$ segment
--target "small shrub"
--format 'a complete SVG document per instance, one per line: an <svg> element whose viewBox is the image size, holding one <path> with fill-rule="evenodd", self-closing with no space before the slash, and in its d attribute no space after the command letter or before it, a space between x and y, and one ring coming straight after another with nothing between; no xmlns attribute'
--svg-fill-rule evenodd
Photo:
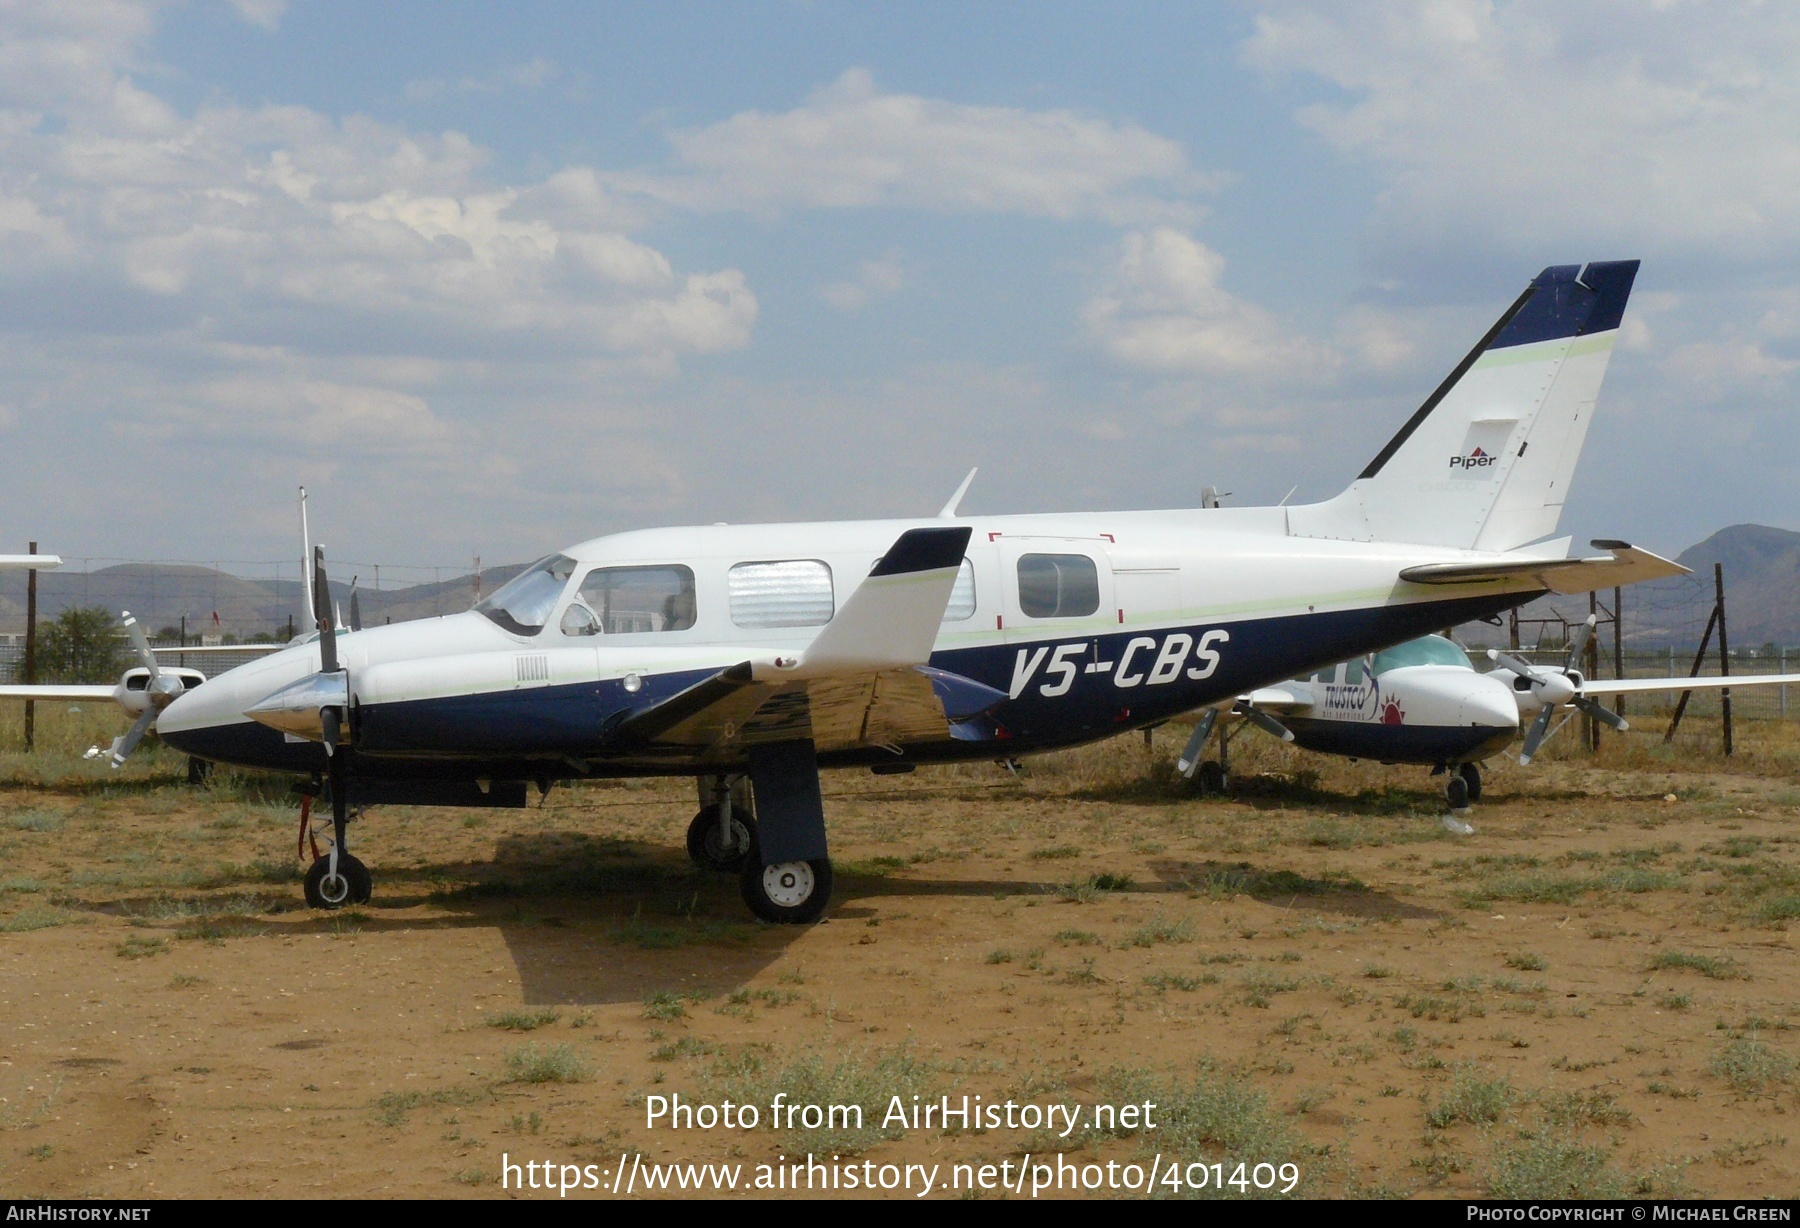
<svg viewBox="0 0 1800 1228"><path fill-rule="evenodd" d="M523 1010L502 1012L488 1017L484 1020L488 1027L521 1032L530 1031L556 1023L560 1018L560 1012L552 1007L529 1011Z"/></svg>
<svg viewBox="0 0 1800 1228"><path fill-rule="evenodd" d="M1794 1080L1797 1063L1792 1056L1761 1041L1752 1036L1729 1041L1715 1055L1710 1064L1711 1072L1728 1083L1738 1093L1746 1095L1760 1093L1773 1084L1786 1084Z"/></svg>
<svg viewBox="0 0 1800 1228"><path fill-rule="evenodd" d="M1544 971L1548 965L1542 956L1531 952L1516 952L1509 954L1505 957L1505 962L1508 967L1525 971Z"/></svg>
<svg viewBox="0 0 1800 1228"><path fill-rule="evenodd" d="M988 952L984 962L989 965L999 965L1012 962L1013 956L1009 950L1003 949L996 949Z"/></svg>
<svg viewBox="0 0 1800 1228"><path fill-rule="evenodd" d="M534 1045L528 1044L505 1054L505 1061L510 1081L524 1083L573 1083L583 1081L590 1076L587 1063L568 1045L558 1045L540 1049Z"/></svg>
<svg viewBox="0 0 1800 1228"><path fill-rule="evenodd" d="M643 1017L663 1021L672 1021L686 1016L686 996L664 992L655 992L645 995Z"/></svg>
<svg viewBox="0 0 1800 1228"><path fill-rule="evenodd" d="M1483 1079L1474 1071L1465 1069L1457 1073L1448 1092L1441 1098L1438 1106L1426 1114L1428 1125L1440 1129L1463 1123L1481 1125L1498 1121L1512 1103L1515 1094L1507 1078Z"/></svg>
<svg viewBox="0 0 1800 1228"><path fill-rule="evenodd" d="M169 951L167 938L132 935L122 941L117 947L117 955L122 958L132 959L145 958Z"/></svg>
<svg viewBox="0 0 1800 1228"><path fill-rule="evenodd" d="M1563 1130L1545 1130L1496 1147L1485 1187L1490 1197L1517 1200L1578 1199L1620 1199L1627 1193L1627 1182L1610 1168L1608 1153L1601 1147L1583 1142L1576 1136Z"/></svg>
<svg viewBox="0 0 1800 1228"><path fill-rule="evenodd" d="M1149 923L1135 930L1128 939L1131 946L1148 947L1161 943L1185 943L1193 940L1193 928L1191 922L1186 919L1169 920L1159 915Z"/></svg>
<svg viewBox="0 0 1800 1228"><path fill-rule="evenodd" d="M1737 967L1734 961L1728 957L1705 956L1673 951L1663 951L1656 954L1648 965L1649 970L1682 969L1694 970L1711 979L1748 979Z"/></svg>

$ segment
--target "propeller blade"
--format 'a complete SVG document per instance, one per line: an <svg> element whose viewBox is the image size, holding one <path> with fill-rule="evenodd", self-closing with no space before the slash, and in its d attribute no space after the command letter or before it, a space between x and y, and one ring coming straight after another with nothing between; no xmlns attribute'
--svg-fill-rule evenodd
<svg viewBox="0 0 1800 1228"><path fill-rule="evenodd" d="M1590 697L1577 697L1571 701L1576 707L1593 718L1621 732L1627 731L1630 727L1624 718Z"/></svg>
<svg viewBox="0 0 1800 1228"><path fill-rule="evenodd" d="M1527 732L1519 759L1521 765L1528 765L1546 739L1549 725L1555 713L1555 706L1546 704L1542 709Z"/></svg>
<svg viewBox="0 0 1800 1228"><path fill-rule="evenodd" d="M149 669L150 679L153 683L160 674L156 659L143 628L136 618L128 611L122 611L123 622L141 661Z"/></svg>
<svg viewBox="0 0 1800 1228"><path fill-rule="evenodd" d="M1488 652L1489 659L1518 676L1534 681L1540 677L1536 667L1516 656L1491 648Z"/></svg>
<svg viewBox="0 0 1800 1228"><path fill-rule="evenodd" d="M1177 766L1179 773L1185 778L1191 780L1197 771L1204 746L1212 732L1218 717L1218 709L1208 709L1199 720L1178 761Z"/></svg>
<svg viewBox="0 0 1800 1228"><path fill-rule="evenodd" d="M338 670L336 635L331 613L331 606L324 560L324 547L314 546L314 614L319 633L321 672L334 673Z"/></svg>
<svg viewBox="0 0 1800 1228"><path fill-rule="evenodd" d="M1575 669L1578 661L1596 627L1597 616L1591 614L1578 628L1572 639L1563 672Z"/></svg>
<svg viewBox="0 0 1800 1228"><path fill-rule="evenodd" d="M1265 712L1250 705L1244 705L1237 709L1244 718L1284 742L1293 742L1296 736L1272 716Z"/></svg>
<svg viewBox="0 0 1800 1228"><path fill-rule="evenodd" d="M156 711L154 707L148 707L136 720L127 733L113 743L109 758L111 766L115 769L120 768L142 739L156 718Z"/></svg>
<svg viewBox="0 0 1800 1228"><path fill-rule="evenodd" d="M352 632L359 632L362 628L362 622L357 585L357 577L353 576L350 593L350 606L349 627Z"/></svg>

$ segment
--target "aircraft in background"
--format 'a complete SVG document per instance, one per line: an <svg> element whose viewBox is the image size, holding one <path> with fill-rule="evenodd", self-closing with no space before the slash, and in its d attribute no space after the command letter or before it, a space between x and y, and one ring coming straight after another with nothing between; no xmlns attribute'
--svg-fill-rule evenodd
<svg viewBox="0 0 1800 1228"><path fill-rule="evenodd" d="M1601 558L1568 558L1569 540L1544 541L1555 529L1638 266L1630 261L1549 267L1538 276L1340 496L1309 506L958 517L955 497L937 519L655 529L599 538L546 557L461 615L342 634L328 604L322 549L312 555L317 639L225 672L162 710L159 736L194 757L301 774L332 803L332 843L305 876L308 903L329 908L369 898L370 872L346 848L350 808L368 803L516 805L560 781L650 775L694 777L703 806L689 827L688 851L701 866L737 872L746 905L766 921L811 922L826 907L832 880L819 778L822 767L904 772L919 764L1009 758L1107 738L1526 602L1548 591L1583 592L1681 572L1671 562L1621 544Z"/></svg>
<svg viewBox="0 0 1800 1228"><path fill-rule="evenodd" d="M1233 725L1246 722L1315 753L1383 762L1427 765L1448 776L1444 792L1452 811L1460 813L1481 796L1480 763L1510 746L1524 728L1520 765L1528 764L1544 743L1575 715L1584 713L1622 733L1630 727L1623 717L1599 704L1597 696L1692 690L1714 690L1800 684L1800 674L1589 680L1574 667L1595 627L1592 617L1576 630L1561 667L1536 666L1510 653L1487 650L1497 668L1478 673L1465 650L1443 635L1429 635L1286 682L1248 692L1203 714L1179 759L1178 770L1206 791L1221 792L1227 785L1228 748ZM1217 729L1220 757L1202 761L1204 745ZM1466 835L1467 825L1449 824Z"/></svg>
<svg viewBox="0 0 1800 1228"><path fill-rule="evenodd" d="M132 726L103 752L99 746L91 747L84 757L92 760L105 755L113 768L119 768L154 725L160 713L179 696L191 692L207 680L203 671L181 665L164 665L157 660L156 652L182 654L228 652L237 654L278 651L283 645L231 645L155 649L151 646L139 622L126 610L121 617L141 664L126 669L116 684L0 684L0 699L79 702L112 700L134 719ZM189 756L189 782L200 783L209 769L206 761Z"/></svg>

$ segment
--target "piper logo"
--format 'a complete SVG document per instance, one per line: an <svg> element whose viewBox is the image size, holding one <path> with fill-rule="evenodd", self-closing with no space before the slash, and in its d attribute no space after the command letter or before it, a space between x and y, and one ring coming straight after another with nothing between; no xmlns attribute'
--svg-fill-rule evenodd
<svg viewBox="0 0 1800 1228"><path fill-rule="evenodd" d="M1466 472L1482 469L1494 465L1498 458L1478 445L1466 455L1451 456L1449 464L1452 469L1461 469Z"/></svg>

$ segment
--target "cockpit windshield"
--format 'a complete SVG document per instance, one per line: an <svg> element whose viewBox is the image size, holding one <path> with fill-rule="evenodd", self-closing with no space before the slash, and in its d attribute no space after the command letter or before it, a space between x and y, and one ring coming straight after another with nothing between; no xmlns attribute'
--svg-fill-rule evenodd
<svg viewBox="0 0 1800 1228"><path fill-rule="evenodd" d="M1428 635L1375 654L1372 663L1372 673L1377 677L1395 668L1426 665L1442 665L1474 669L1465 651L1444 636Z"/></svg>
<svg viewBox="0 0 1800 1228"><path fill-rule="evenodd" d="M543 628L575 569L575 561L560 554L547 557L534 564L473 607L504 629L519 635L535 635Z"/></svg>

